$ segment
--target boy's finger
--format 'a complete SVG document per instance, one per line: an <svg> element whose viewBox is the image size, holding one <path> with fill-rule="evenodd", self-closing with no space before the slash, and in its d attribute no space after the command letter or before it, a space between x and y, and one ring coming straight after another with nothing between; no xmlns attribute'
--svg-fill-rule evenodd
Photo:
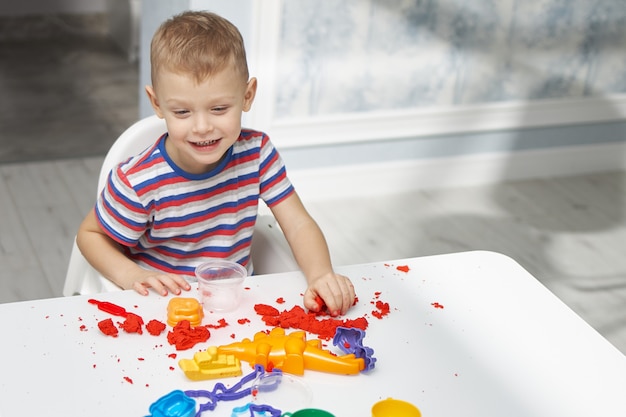
<svg viewBox="0 0 626 417"><path fill-rule="evenodd" d="M168 289L166 285L161 281L160 277L152 276L148 278L148 285L152 287L155 291L165 297L168 293Z"/></svg>
<svg viewBox="0 0 626 417"><path fill-rule="evenodd" d="M143 283L136 281L133 285L133 289L141 295L147 296L149 293L147 289Z"/></svg>

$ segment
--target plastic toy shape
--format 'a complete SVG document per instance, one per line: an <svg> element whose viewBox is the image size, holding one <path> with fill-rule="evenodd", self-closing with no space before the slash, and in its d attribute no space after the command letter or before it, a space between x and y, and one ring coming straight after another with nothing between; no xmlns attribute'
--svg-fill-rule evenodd
<svg viewBox="0 0 626 417"><path fill-rule="evenodd" d="M202 307L197 299L193 298L174 297L169 301L167 309L168 314L167 323L173 327L181 321L185 320L189 321L192 326L197 326L201 324L204 315Z"/></svg>
<svg viewBox="0 0 626 417"><path fill-rule="evenodd" d="M175 390L162 397L150 406L151 417L191 417L196 415L196 402L185 394L183 391Z"/></svg>
<svg viewBox="0 0 626 417"><path fill-rule="evenodd" d="M151 417L189 417L193 416L200 417L206 412L214 411L219 402L238 400L251 395L256 388L259 380L265 375L279 377L283 375L279 369L267 374L262 366L256 365L251 373L243 377L233 385L227 388L222 382L217 382L211 391L205 390L190 390L184 391L176 390L162 397L150 406ZM265 416L280 417L282 411L266 404L249 403L242 407L234 408L232 416L236 417L241 413L249 412L250 417ZM245 387L252 382L253 386Z"/></svg>
<svg viewBox="0 0 626 417"><path fill-rule="evenodd" d="M374 368L376 360L377 359L372 356L374 352L372 348L363 345L363 341L366 333L362 329L355 328L337 327L335 335L333 339L333 345L338 347L346 353L353 353L358 358L363 358L365 365L365 371L368 371Z"/></svg>
<svg viewBox="0 0 626 417"><path fill-rule="evenodd" d="M203 351L196 352L192 359L181 359L178 363L181 369L189 379L197 381L202 380L213 379L223 377L240 376L242 373L240 360L233 355L219 354L216 346L212 346Z"/></svg>
<svg viewBox="0 0 626 417"><path fill-rule="evenodd" d="M267 369L276 368L291 374L302 375L305 369L338 374L356 374L363 370L365 366L363 358L356 358L354 354L350 354L338 357L329 351L322 349L320 339L306 341L306 331L295 331L287 335L283 328L275 327L267 334L263 332L256 333L253 340L247 339L227 345L218 347L218 353L232 354L240 359L252 364L261 365Z"/></svg>
<svg viewBox="0 0 626 417"><path fill-rule="evenodd" d="M100 310L116 316L127 317L128 313L124 308L115 304L109 302L96 300L94 299L89 299L88 302L97 306Z"/></svg>
<svg viewBox="0 0 626 417"><path fill-rule="evenodd" d="M248 416L256 417L260 415L262 416L281 417L281 411L274 408L268 405L264 404L257 404L249 403L245 405L240 407L235 407L232 412L231 417Z"/></svg>
<svg viewBox="0 0 626 417"><path fill-rule="evenodd" d="M229 388L228 388L221 382L216 383L212 391L202 390L189 390L184 392L188 397L195 398L207 398L207 402L199 404L196 416L200 416L204 411L213 411L216 407L219 401L231 401L243 398L251 394L251 387L244 388L244 386L252 381L260 375L265 373L263 366L255 366L254 370L249 374L245 376L238 382Z"/></svg>

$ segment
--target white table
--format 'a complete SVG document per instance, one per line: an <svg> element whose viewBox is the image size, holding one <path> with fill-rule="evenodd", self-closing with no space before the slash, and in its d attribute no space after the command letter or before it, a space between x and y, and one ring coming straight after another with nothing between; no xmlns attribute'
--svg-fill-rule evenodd
<svg viewBox="0 0 626 417"><path fill-rule="evenodd" d="M327 410L339 417L368 416L374 402L390 397L406 400L420 408L424 416L549 416L626 416L626 357L609 343L510 258L490 252L468 252L337 268L352 278L360 301L347 315L348 319L368 315L369 324L364 343L375 350L376 368L367 374L344 376L307 371L303 378L314 393L311 406ZM4 417L23 416L149 416L149 406L159 398L175 389L212 389L216 380L197 382L188 380L176 365L179 358L191 358L194 352L210 345L223 345L251 336L258 331L268 329L252 309L255 303L271 304L282 311L302 302L303 280L299 272L249 277L242 307L234 313L207 315L202 324L215 323L223 316L231 325L211 332L209 341L171 359L168 355L177 351L167 343L165 331L161 336L129 334L122 331L116 339L102 335L96 321L111 317L87 302L88 297L59 298L0 305L3 333L0 351L3 366L0 372L0 415ZM90 297L118 304L148 320L155 318L165 323L167 299L153 294L146 298L129 290ZM373 295L380 290L380 299L390 304L392 313L380 320L371 316ZM221 403L205 416L230 416L233 407L247 401ZM402 264L410 267L407 273L395 269ZM236 320L248 317L252 322L241 325ZM227 378L221 382L234 384L239 378ZM276 304L277 297L284 297L285 304ZM244 362L244 375L250 370ZM132 385L124 377L132 378Z"/></svg>

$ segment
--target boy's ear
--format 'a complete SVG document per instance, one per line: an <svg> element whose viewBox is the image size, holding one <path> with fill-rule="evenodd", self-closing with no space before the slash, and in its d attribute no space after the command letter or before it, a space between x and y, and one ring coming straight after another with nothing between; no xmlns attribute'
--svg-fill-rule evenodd
<svg viewBox="0 0 626 417"><path fill-rule="evenodd" d="M248 112L251 108L256 94L257 88L257 79L253 77L248 81L244 97L243 111Z"/></svg>
<svg viewBox="0 0 626 417"><path fill-rule="evenodd" d="M156 114L160 119L164 118L163 113L159 105L159 103L153 88L151 85L146 85L145 90L152 106Z"/></svg>

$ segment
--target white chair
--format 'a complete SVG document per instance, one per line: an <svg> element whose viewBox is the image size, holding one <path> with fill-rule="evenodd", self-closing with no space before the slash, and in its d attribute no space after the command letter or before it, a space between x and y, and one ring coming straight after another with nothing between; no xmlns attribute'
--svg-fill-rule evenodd
<svg viewBox="0 0 626 417"><path fill-rule="evenodd" d="M269 210L261 203L252 243L251 254L256 274L262 274L291 271L298 269L289 247L277 223ZM150 116L135 123L122 133L109 150L103 162L99 177L96 196L100 193L106 182L110 171L118 163L129 157L142 151L155 142L158 137L166 132L166 126L164 121L156 116ZM121 289L99 274L83 257L74 240L63 291L63 296L68 296L80 294L91 294L117 290Z"/></svg>

